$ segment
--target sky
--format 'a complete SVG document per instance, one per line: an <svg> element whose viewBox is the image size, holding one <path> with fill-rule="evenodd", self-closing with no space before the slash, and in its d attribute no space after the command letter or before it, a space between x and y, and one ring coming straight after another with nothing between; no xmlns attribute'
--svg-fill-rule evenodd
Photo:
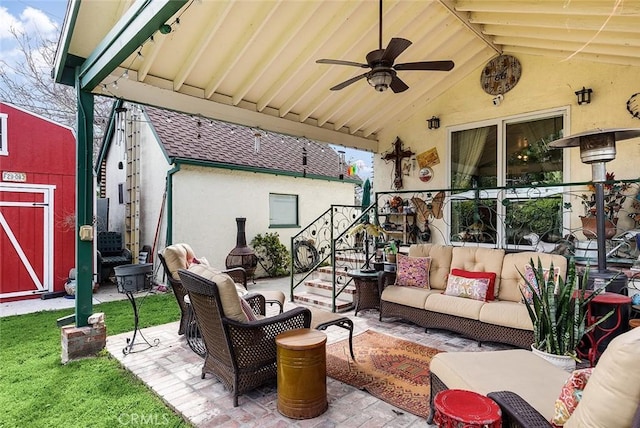
<svg viewBox="0 0 640 428"><path fill-rule="evenodd" d="M23 31L29 34L34 33L38 30L45 37L57 40L65 15L67 4L67 0L0 0L0 57L5 61L9 62L18 55L10 31L11 27L19 31ZM344 150L347 164L355 164L357 168L357 174L364 179L372 177L372 153L344 147L333 146L335 150Z"/></svg>

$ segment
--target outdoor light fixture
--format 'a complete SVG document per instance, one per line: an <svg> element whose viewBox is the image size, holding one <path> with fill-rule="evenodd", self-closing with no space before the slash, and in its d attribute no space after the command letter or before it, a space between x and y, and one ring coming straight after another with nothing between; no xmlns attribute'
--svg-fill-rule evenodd
<svg viewBox="0 0 640 428"><path fill-rule="evenodd" d="M597 251L597 271L590 272L589 281L600 280L604 284L615 279L616 287L621 289L626 286L627 277L615 271L607 271L606 264L605 211L604 206L604 183L606 179L606 163L615 159L616 154L615 143L622 140L640 137L640 129L626 128L619 128L615 129L598 129L585 132L551 142L549 146L553 148L564 148L579 147L581 160L586 164L591 164L592 170L592 180L594 184L596 203L596 229Z"/></svg>
<svg viewBox="0 0 640 428"><path fill-rule="evenodd" d="M427 119L428 125L428 129L438 129L440 126L440 120L438 117L434 116L431 117L433 118Z"/></svg>
<svg viewBox="0 0 640 428"><path fill-rule="evenodd" d="M577 101L578 105L587 104L591 103L591 96L592 92L593 92L591 88L585 88L584 85L581 90L574 92L577 97Z"/></svg>
<svg viewBox="0 0 640 428"><path fill-rule="evenodd" d="M164 24L159 27L160 34L167 34L171 33L172 29L171 26L167 24Z"/></svg>
<svg viewBox="0 0 640 428"><path fill-rule="evenodd" d="M368 83L375 88L375 90L379 92L383 92L388 89L388 88L391 83L393 76L390 71L386 70L382 70L380 71L376 71L372 73L367 79Z"/></svg>

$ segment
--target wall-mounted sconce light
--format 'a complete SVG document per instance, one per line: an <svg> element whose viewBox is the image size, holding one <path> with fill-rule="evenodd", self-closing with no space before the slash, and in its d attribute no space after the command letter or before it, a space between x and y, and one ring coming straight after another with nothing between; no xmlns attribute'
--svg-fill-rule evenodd
<svg viewBox="0 0 640 428"><path fill-rule="evenodd" d="M577 97L577 101L578 105L587 104L591 103L591 96L592 92L593 92L591 88L585 88L584 85L581 90L574 92Z"/></svg>
<svg viewBox="0 0 640 428"><path fill-rule="evenodd" d="M438 117L434 116L431 117L433 118L427 119L428 125L428 129L438 129L440 126L440 120Z"/></svg>

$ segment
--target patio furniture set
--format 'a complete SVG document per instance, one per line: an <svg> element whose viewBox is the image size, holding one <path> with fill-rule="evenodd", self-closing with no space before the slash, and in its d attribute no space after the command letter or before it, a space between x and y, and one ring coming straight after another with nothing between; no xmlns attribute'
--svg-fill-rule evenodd
<svg viewBox="0 0 640 428"><path fill-rule="evenodd" d="M335 325L349 330L351 356L354 357L352 343L353 323L347 316L299 307L282 312L283 296L270 296L272 303L281 306L276 316L265 317L267 300L265 293L247 293L245 280L237 284L231 276L195 259L188 246L174 245L166 249L160 257L183 312L179 331L186 333L189 325L195 326L190 340L196 338L204 345L198 351L205 358L201 374L211 373L232 392L235 407L239 396L263 384L278 379L278 411L293 419L313 418L327 409L325 354L326 335L318 331ZM369 301L374 293L380 300L380 316L400 317L428 328L443 328L465 334L479 341L496 341L526 348L533 342L531 324L524 305L511 296L520 273L533 256L541 256L544 264L554 263L563 275L567 265L564 257L537 253L504 255L502 251L477 248L453 248L429 244L410 246L409 257L431 256L431 267L428 274L432 290L389 283L390 275L383 273L378 277L381 295L368 276L359 276L361 298ZM571 375L523 348L503 351L439 353L430 363L432 414L441 425L466 423L470 426L500 426L500 416L505 426L549 426L555 402ZM631 426L632 418L640 419L640 372L634 367L640 354L640 328L615 338L602 356L584 393L585 403L569 419L567 426L615 426L583 424L614 420L617 426ZM473 303L470 299L442 294L448 273L454 268L495 273L494 301ZM461 396L469 398L473 393L482 395L459 406ZM432 300L441 304L440 309L424 303ZM495 305L496 309L485 310L486 305ZM400 267L395 280L403 276ZM469 316L475 310L476 317Z"/></svg>

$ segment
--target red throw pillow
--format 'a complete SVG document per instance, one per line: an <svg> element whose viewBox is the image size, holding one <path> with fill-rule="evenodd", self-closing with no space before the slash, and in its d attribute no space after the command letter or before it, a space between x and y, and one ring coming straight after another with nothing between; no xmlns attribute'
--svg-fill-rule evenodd
<svg viewBox="0 0 640 428"><path fill-rule="evenodd" d="M489 279L489 283L486 296L486 301L491 301L495 299L495 284L497 275L493 272L477 272L467 271L460 269L453 268L450 273L453 275L458 276L470 279Z"/></svg>

